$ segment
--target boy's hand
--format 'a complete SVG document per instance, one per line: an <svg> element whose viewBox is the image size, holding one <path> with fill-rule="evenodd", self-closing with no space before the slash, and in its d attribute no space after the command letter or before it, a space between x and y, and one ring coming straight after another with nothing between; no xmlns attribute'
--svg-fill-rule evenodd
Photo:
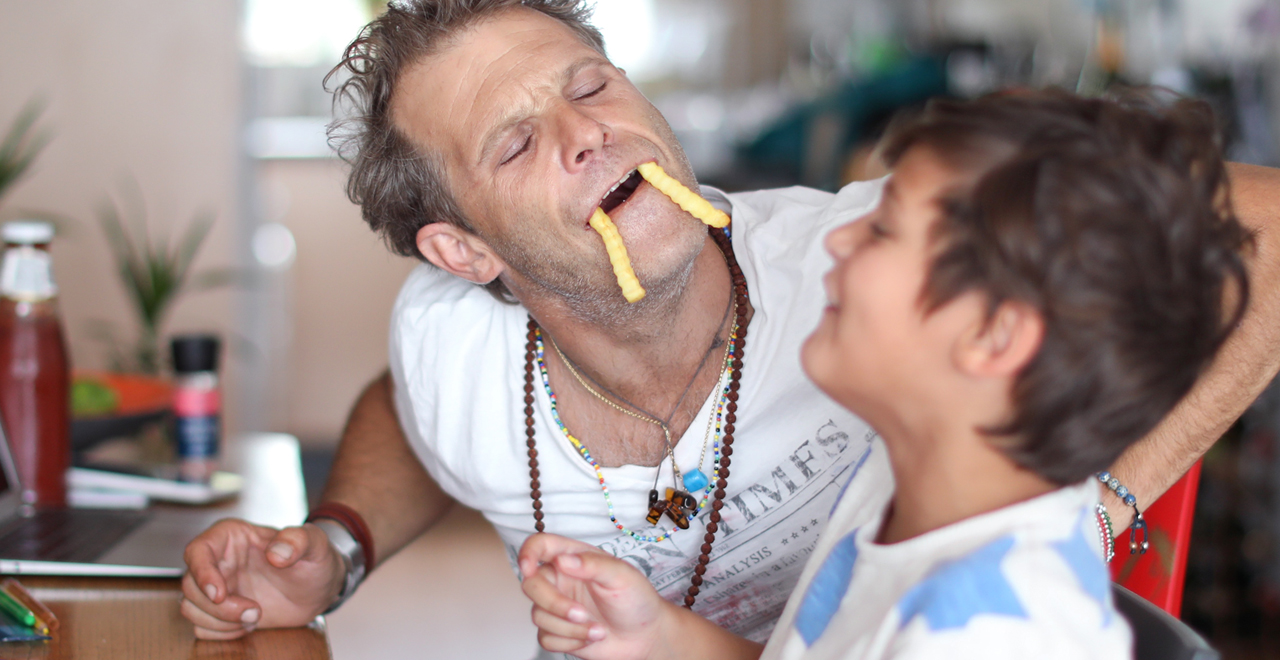
<svg viewBox="0 0 1280 660"><path fill-rule="evenodd" d="M571 653L585 660L640 660L658 657L664 631L670 626L676 606L663 599L641 573L630 565L587 544L550 534L532 535L524 544L519 555L519 565L524 578L522 589L533 602L532 619L539 629L539 642L547 651Z"/></svg>

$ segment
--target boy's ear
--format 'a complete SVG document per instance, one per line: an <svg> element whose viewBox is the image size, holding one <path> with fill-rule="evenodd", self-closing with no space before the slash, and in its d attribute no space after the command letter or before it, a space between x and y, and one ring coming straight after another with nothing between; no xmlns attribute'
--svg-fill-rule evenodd
<svg viewBox="0 0 1280 660"><path fill-rule="evenodd" d="M423 226L416 235L418 249L429 262L454 275L479 284L487 284L499 276L505 268L505 264L481 238L452 224L445 222L434 222Z"/></svg>
<svg viewBox="0 0 1280 660"><path fill-rule="evenodd" d="M980 320L966 332L956 346L956 363L962 372L977 377L995 377L1014 376L1033 359L1042 344L1044 333L1044 319L1034 307L1021 302L1007 301L1000 304L992 317L983 324Z"/></svg>

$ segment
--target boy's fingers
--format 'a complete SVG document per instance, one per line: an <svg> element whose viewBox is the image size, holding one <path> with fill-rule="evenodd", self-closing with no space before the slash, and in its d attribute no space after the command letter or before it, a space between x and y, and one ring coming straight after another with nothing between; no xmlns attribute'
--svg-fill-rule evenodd
<svg viewBox="0 0 1280 660"><path fill-rule="evenodd" d="M635 588L640 580L647 587L647 582L634 567L615 557L602 553L582 553L580 554L564 554L556 557L553 563L557 570L570 577L589 582L606 589L624 589Z"/></svg>
<svg viewBox="0 0 1280 660"><path fill-rule="evenodd" d="M539 631L538 638L539 644L548 651L554 653L572 653L581 649L586 646L588 642L576 639L562 637L555 635Z"/></svg>
<svg viewBox="0 0 1280 660"><path fill-rule="evenodd" d="M592 623L576 623L553 614L542 608L535 605L532 609L532 621L540 632L564 638L578 640L583 642L591 641Z"/></svg>
<svg viewBox="0 0 1280 660"><path fill-rule="evenodd" d="M543 566L522 582L521 587L526 596L535 604L535 610L542 609L554 616L570 621L584 622L587 618L585 609L577 602L562 592L556 582L554 569L549 566Z"/></svg>
<svg viewBox="0 0 1280 660"><path fill-rule="evenodd" d="M523 575L529 575L534 573L539 565L550 561L557 556L567 553L602 552L594 546L575 540L549 533L539 533L529 537L521 547L518 557L518 563Z"/></svg>

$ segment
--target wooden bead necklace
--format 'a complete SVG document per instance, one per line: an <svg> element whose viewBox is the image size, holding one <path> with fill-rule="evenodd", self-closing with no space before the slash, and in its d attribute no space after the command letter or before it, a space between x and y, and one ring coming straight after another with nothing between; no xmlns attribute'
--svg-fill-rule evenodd
<svg viewBox="0 0 1280 660"><path fill-rule="evenodd" d="M741 321L748 308L749 297L745 279L737 263L727 231L711 229L710 234L723 254L730 271L734 293L736 336L730 340L734 342L729 385L723 396L726 401L719 460L717 464L715 486L708 523L689 588L684 598L684 606L691 609L699 593L719 524L730 470L738 397L747 332L747 328ZM533 513L537 533L545 531L535 433L534 408L534 368L540 352L540 329L531 316L528 321L524 379L525 429Z"/></svg>
<svg viewBox="0 0 1280 660"><path fill-rule="evenodd" d="M642 534L629 529L618 520L602 468L594 459L585 444L573 435L560 418L558 410L558 399L550 384L544 358L545 348L544 337L535 324L534 331L538 370L545 390L549 398L552 417L561 431L586 462L592 466L606 502L609 518L618 530L639 541L648 542L660 542L675 534L679 529L688 527L688 514L695 514L704 508L713 489L710 484L705 484L702 490L702 500L688 509L680 508L678 513L672 512L668 514L679 526L655 536ZM713 426L716 435L712 436L712 422L721 422L724 405L727 401L728 385L722 372L723 390L709 424L707 439L714 437L714 463L718 464L721 455L719 437L721 429L718 423ZM657 493L655 476L655 489L650 494L652 515ZM727 346L733 347L735 337L731 334ZM687 493L680 491L681 501ZM658 520L650 520L650 524L657 524ZM671 511L664 505L662 511ZM731 376L731 367L727 366L729 371Z"/></svg>

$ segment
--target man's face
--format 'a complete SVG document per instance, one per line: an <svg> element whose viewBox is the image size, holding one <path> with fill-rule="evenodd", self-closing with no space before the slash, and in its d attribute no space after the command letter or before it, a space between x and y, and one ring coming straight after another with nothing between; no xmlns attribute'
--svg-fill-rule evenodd
<svg viewBox="0 0 1280 660"><path fill-rule="evenodd" d="M412 142L442 158L449 185L472 228L517 275L548 291L575 300L622 301L601 240L587 222L606 194L643 162L654 161L687 185L696 186L685 157L664 119L617 68L558 21L532 10L517 8L492 16L458 36L456 42L405 71L392 101L393 120ZM705 241L705 228L647 183L642 183L618 205L606 209L620 231L642 284L651 291L683 277Z"/></svg>
<svg viewBox="0 0 1280 660"><path fill-rule="evenodd" d="M900 415L903 408L939 399L936 389L946 386L952 348L960 334L980 320L984 309L978 294L963 294L926 315L920 295L935 248L929 233L941 214L940 198L956 181L955 175L927 149L916 147L908 151L898 163L876 210L829 233L825 244L836 263L824 279L828 302L819 324L802 348L802 363L809 376L829 395L875 424L889 409Z"/></svg>

